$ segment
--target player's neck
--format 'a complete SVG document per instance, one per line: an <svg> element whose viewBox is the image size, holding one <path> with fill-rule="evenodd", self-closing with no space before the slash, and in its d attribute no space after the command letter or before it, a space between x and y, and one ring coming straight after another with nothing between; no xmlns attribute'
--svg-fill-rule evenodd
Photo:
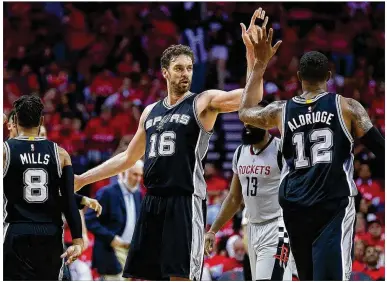
<svg viewBox="0 0 387 282"><path fill-rule="evenodd" d="M268 142L270 138L270 136L268 132L267 131L264 138L261 142L254 144L253 143L253 148L258 149L262 149Z"/></svg>
<svg viewBox="0 0 387 282"><path fill-rule="evenodd" d="M309 99L314 97L324 92L326 92L327 88L326 82L317 83L313 84L307 83L309 82L302 81L302 87L303 93L300 95L304 98Z"/></svg>
<svg viewBox="0 0 387 282"><path fill-rule="evenodd" d="M189 91L188 91L182 95L180 94L172 93L174 92L170 91L169 90L167 99L168 105L172 106L177 103L187 95L188 95Z"/></svg>
<svg viewBox="0 0 387 282"><path fill-rule="evenodd" d="M39 128L36 127L32 128L26 128L18 126L18 133L17 137L39 137Z"/></svg>

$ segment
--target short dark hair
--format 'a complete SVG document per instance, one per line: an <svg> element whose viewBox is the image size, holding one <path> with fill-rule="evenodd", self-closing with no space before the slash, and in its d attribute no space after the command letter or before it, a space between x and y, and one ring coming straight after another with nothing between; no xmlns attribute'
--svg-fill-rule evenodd
<svg viewBox="0 0 387 282"><path fill-rule="evenodd" d="M42 113L44 106L40 98L34 95L23 95L17 100L13 103L17 119L17 124L23 127L28 128L37 127L39 126Z"/></svg>
<svg viewBox="0 0 387 282"><path fill-rule="evenodd" d="M193 64L194 62L194 56L193 52L189 46L178 44L180 45L172 45L165 50L164 51L161 58L161 68L168 68L170 64L171 60L181 55L185 55L190 57L192 61Z"/></svg>
<svg viewBox="0 0 387 282"><path fill-rule="evenodd" d="M319 52L315 51L311 51L304 54L300 61L299 68L301 79L306 81L315 83L325 81L327 77L329 69L329 62L327 57L323 54Z"/></svg>
<svg viewBox="0 0 387 282"><path fill-rule="evenodd" d="M16 113L14 109L12 109L8 116L8 122L12 122L10 121L14 122L14 117Z"/></svg>

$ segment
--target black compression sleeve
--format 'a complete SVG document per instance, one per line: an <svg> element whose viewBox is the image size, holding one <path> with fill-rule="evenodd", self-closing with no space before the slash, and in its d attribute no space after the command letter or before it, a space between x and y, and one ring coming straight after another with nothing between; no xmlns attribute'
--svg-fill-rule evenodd
<svg viewBox="0 0 387 282"><path fill-rule="evenodd" d="M72 166L68 165L63 168L62 173L60 189L62 197L62 210L64 214L70 229L72 237L72 239L82 238L82 224L80 214L77 207L76 202L74 198L74 175L73 171Z"/></svg>
<svg viewBox="0 0 387 282"><path fill-rule="evenodd" d="M376 157L378 159L381 161L383 160L383 164L384 164L385 156L385 140L378 130L374 127L372 127L364 136L360 138L360 140Z"/></svg>
<svg viewBox="0 0 387 282"><path fill-rule="evenodd" d="M83 196L78 194L74 193L74 198L77 206L79 210L83 209L84 205L82 205L82 202Z"/></svg>

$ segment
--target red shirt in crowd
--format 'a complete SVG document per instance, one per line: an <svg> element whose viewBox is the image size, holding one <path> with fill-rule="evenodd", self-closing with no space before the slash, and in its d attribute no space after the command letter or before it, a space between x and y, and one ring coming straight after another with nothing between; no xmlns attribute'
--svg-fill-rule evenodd
<svg viewBox="0 0 387 282"><path fill-rule="evenodd" d="M373 281L382 280L384 280L385 276L385 267L381 267L377 269L370 269L366 267L365 267L362 272L369 276Z"/></svg>
<svg viewBox="0 0 387 282"><path fill-rule="evenodd" d="M376 181L371 179L365 180L364 180L360 178L356 180L356 184L360 193L361 193L364 198L370 199L379 198L381 202L384 202L384 193L380 184Z"/></svg>
<svg viewBox="0 0 387 282"><path fill-rule="evenodd" d="M357 260L354 260L353 263L352 267L352 271L357 272L362 272L364 270L365 266L366 265L362 262Z"/></svg>
<svg viewBox="0 0 387 282"><path fill-rule="evenodd" d="M87 146L89 150L97 150L103 152L112 151L116 149L116 138L118 134L117 130L112 126L112 121L103 122L101 118L97 117L90 120L86 127L85 132L88 142Z"/></svg>
<svg viewBox="0 0 387 282"><path fill-rule="evenodd" d="M225 191L228 187L228 182L223 178L218 176L214 176L206 180L207 186L207 191L209 192L213 192L218 191L216 192L221 192ZM212 204L216 196L209 196L209 200L208 204Z"/></svg>
<svg viewBox="0 0 387 282"><path fill-rule="evenodd" d="M90 87L90 91L97 96L102 96L106 97L116 92L120 85L120 81L118 81L115 77L107 76L101 74L101 75L96 76L92 83Z"/></svg>
<svg viewBox="0 0 387 282"><path fill-rule="evenodd" d="M374 246L382 248L384 251L385 247L385 241L384 234L382 234L380 238L373 238L371 234L369 233L367 233L359 238L363 241L364 241L365 245L370 246Z"/></svg>
<svg viewBox="0 0 387 282"><path fill-rule="evenodd" d="M243 266L241 262L237 261L235 258L231 258L220 255L215 255L215 256L208 258L205 259L204 266L208 268L209 268L212 277L214 278L218 278L225 272L230 271L234 271L243 270Z"/></svg>
<svg viewBox="0 0 387 282"><path fill-rule="evenodd" d="M138 122L133 116L130 112L123 112L125 113L120 113L116 115L113 119L111 123L112 125L118 133L120 137L124 136L125 135L135 134L136 131L138 126Z"/></svg>

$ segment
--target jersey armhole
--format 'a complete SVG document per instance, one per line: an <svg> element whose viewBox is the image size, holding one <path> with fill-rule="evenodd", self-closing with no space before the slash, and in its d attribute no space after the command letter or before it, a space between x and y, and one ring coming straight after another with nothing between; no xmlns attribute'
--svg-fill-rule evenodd
<svg viewBox="0 0 387 282"><path fill-rule="evenodd" d="M164 100L159 100L159 101L154 103L148 106L151 108L146 115L145 117L144 115L144 122L142 126L145 131L146 131L146 121L151 112L155 106L159 103L163 101Z"/></svg>
<svg viewBox="0 0 387 282"><path fill-rule="evenodd" d="M280 171L282 171L283 166L282 157L282 153L283 152L279 151L277 153L277 164Z"/></svg>
<svg viewBox="0 0 387 282"><path fill-rule="evenodd" d="M197 109L197 100L199 96L203 94L203 92L196 95L193 101L193 112L197 123L200 128L206 133L210 135L212 135L214 131L213 128L211 131L207 131L202 124L198 116Z"/></svg>
<svg viewBox="0 0 387 282"><path fill-rule="evenodd" d="M341 102L340 95L336 94L336 106L339 122L343 131L352 145L354 142L353 138L348 129L345 123L344 117L343 116Z"/></svg>
<svg viewBox="0 0 387 282"><path fill-rule="evenodd" d="M10 163L11 152L9 146L7 142L5 142L7 141L3 142L3 150L4 150L6 155L6 159L4 164L3 173L3 179L6 176Z"/></svg>
<svg viewBox="0 0 387 282"><path fill-rule="evenodd" d="M56 160L57 169L59 178L61 178L62 173L62 169L59 155L59 151L57 143L54 143L55 158Z"/></svg>
<svg viewBox="0 0 387 282"><path fill-rule="evenodd" d="M283 152L283 145L285 133L285 124L286 114L286 110L288 102L287 100L286 103L283 105L281 117L282 131L281 133L280 131L281 136L280 145L279 151Z"/></svg>

